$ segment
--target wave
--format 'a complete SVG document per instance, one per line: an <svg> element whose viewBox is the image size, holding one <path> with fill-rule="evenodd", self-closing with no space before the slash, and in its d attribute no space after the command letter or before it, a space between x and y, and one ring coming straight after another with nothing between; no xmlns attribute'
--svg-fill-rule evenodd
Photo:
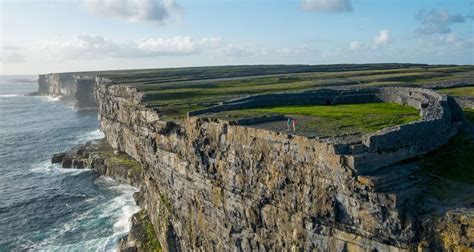
<svg viewBox="0 0 474 252"><path fill-rule="evenodd" d="M51 97L53 96L48 96L48 100L51 101L61 101L62 97L61 96Z"/></svg>
<svg viewBox="0 0 474 252"><path fill-rule="evenodd" d="M23 96L25 95L19 94L0 94L0 97L18 97Z"/></svg>
<svg viewBox="0 0 474 252"><path fill-rule="evenodd" d="M101 139L105 137L105 135L100 129L96 129L96 130L89 132L79 136L77 140L75 142L76 144L88 142L89 141Z"/></svg>
<svg viewBox="0 0 474 252"><path fill-rule="evenodd" d="M102 202L94 207L72 218L58 228L49 231L49 235L43 240L34 244L29 243L23 248L29 250L52 251L116 251L119 240L129 232L131 224L129 220L133 214L137 212L140 208L134 203L133 194L137 189L127 185L120 184L107 178L101 177L94 182L97 184L103 185L117 192L117 196L104 202L102 196L94 197L93 201ZM97 225L104 225L104 222L111 226L112 233L95 233L94 235L86 236L80 238L75 236L80 235L81 230L88 229L97 230ZM73 239L65 242L65 239Z"/></svg>
<svg viewBox="0 0 474 252"><path fill-rule="evenodd" d="M86 172L90 172L92 170L88 169L81 169L67 168L63 168L58 164L51 164L50 160L42 162L36 164L31 167L30 171L34 173L56 174L67 174L74 175Z"/></svg>

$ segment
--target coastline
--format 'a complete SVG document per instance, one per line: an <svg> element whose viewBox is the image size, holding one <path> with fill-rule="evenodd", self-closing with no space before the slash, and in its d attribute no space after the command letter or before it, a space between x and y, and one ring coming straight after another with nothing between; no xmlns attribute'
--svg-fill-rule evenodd
<svg viewBox="0 0 474 252"><path fill-rule="evenodd" d="M173 122L162 119L155 111L140 104L144 94L127 85L111 85L112 80L105 78L97 78L96 99L99 106L100 124L113 153L97 158L75 152L65 166L90 167L102 174L126 182L140 186L140 192L134 197L143 210L132 218L132 229L127 239L123 239L120 249L142 249L149 244L159 244L159 248L168 251L202 248L233 249L285 248L290 249L343 248L406 251L413 249L463 248L467 244L463 233L455 233L447 239L436 226L443 225L446 230L472 218L471 212L449 207L437 217L438 212L426 212L415 199L427 192L425 185L431 178L419 174L421 167L415 162L408 165L392 164L407 158L395 156L389 168L395 171L401 169L400 175L389 170L385 175L369 169L366 175L359 174L337 158L340 150L328 143L230 124L223 121L194 118L188 118ZM105 160L120 159L124 153L141 164L140 171L133 167L109 166L114 162ZM439 122L451 122L450 117L463 117L453 113L440 112ZM148 222L152 224L157 242L149 241L143 230L149 230ZM299 194L307 194L307 189L311 195L319 195L315 206ZM447 132L445 142L456 132L446 123L440 129ZM448 105L447 98L431 92L440 104ZM293 167L295 171L289 171L277 165L283 163L288 167ZM379 135L375 141L383 144L383 134ZM411 157L419 156L424 152L411 152ZM383 184L389 180L394 180L390 187ZM309 186L300 192L297 185ZM378 154L391 153L387 148ZM298 178L311 178L308 182ZM281 177L287 177L282 181L276 181ZM128 161L115 162L123 165ZM137 242L137 237L146 238ZM318 188L318 192L312 192L313 188ZM259 155L251 150L261 151ZM281 174L274 177L267 174ZM279 230L284 225L287 229Z"/></svg>
<svg viewBox="0 0 474 252"><path fill-rule="evenodd" d="M138 189L143 182L143 172L139 163L125 153L118 153L112 149L103 138L81 144L68 151L54 154L50 163L58 164L65 169L90 169L100 175L132 186ZM157 239L151 223L145 211L142 209L132 215L127 221L131 227L128 233L120 239L117 248L121 251L161 251L161 246ZM136 205L140 206L143 201L138 191L133 194Z"/></svg>

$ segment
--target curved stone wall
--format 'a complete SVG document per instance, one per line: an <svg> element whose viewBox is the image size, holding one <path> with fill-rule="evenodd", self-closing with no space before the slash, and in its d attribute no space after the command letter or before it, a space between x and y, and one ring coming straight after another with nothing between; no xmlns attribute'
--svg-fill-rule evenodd
<svg viewBox="0 0 474 252"><path fill-rule="evenodd" d="M331 139L332 142L339 144L339 154L346 155L347 165L361 173L367 172L409 158L431 151L446 143L457 131L456 122L463 119L462 112L454 101L450 101L449 97L431 90L419 88L393 87L383 88L351 89L325 89L296 93L288 93L257 95L234 100L209 108L190 112L188 116L193 116L230 110L244 109L268 106L293 105L324 105L353 104L383 102L392 102L413 107L419 110L421 119L417 121L383 129L377 132L363 135L360 143L345 144L342 139Z"/></svg>

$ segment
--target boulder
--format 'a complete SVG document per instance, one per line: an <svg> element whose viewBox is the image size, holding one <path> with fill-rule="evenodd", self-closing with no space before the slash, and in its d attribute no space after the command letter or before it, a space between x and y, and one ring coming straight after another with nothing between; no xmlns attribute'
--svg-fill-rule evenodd
<svg viewBox="0 0 474 252"><path fill-rule="evenodd" d="M51 160L52 165L53 164L57 163L61 163L66 155L66 153L56 153L58 154L54 154Z"/></svg>
<svg viewBox="0 0 474 252"><path fill-rule="evenodd" d="M72 158L65 156L62 161L62 168L72 168L73 160Z"/></svg>
<svg viewBox="0 0 474 252"><path fill-rule="evenodd" d="M73 162L73 168L81 169L85 168L84 162L83 160L79 160L75 159Z"/></svg>

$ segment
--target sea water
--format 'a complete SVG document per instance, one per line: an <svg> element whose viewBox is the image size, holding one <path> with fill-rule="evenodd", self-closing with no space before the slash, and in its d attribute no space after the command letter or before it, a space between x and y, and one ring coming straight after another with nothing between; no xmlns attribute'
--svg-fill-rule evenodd
<svg viewBox="0 0 474 252"><path fill-rule="evenodd" d="M129 217L139 209L134 202L132 195L137 189L100 176L90 170L64 169L49 163L53 153L64 151L78 144L94 139L102 138L103 134L98 129L97 111L91 110L77 110L72 106L49 97L29 96L24 95L37 89L36 76L0 76L0 251L22 250L45 251L114 251L120 238L129 232Z"/></svg>

